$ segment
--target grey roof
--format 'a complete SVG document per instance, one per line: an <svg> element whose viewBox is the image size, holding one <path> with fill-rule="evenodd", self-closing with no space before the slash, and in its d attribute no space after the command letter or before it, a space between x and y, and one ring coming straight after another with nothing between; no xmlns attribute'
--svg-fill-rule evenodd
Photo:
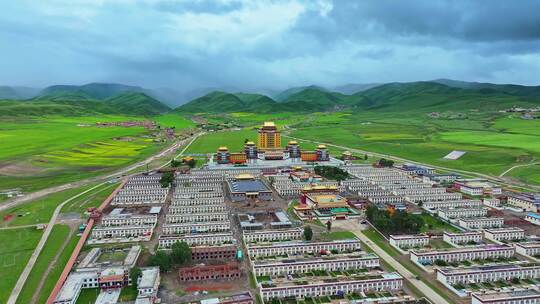
<svg viewBox="0 0 540 304"><path fill-rule="evenodd" d="M229 187L232 193L233 192L267 192L271 191L268 188L262 181L258 180L238 180L236 181L230 181L229 183Z"/></svg>

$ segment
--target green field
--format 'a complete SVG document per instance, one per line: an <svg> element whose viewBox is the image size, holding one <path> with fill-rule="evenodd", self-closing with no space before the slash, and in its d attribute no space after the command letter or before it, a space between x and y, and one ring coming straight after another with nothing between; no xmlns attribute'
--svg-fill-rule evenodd
<svg viewBox="0 0 540 304"><path fill-rule="evenodd" d="M348 117L349 121L336 121L335 115L331 116L332 123L322 123L316 120L303 123L291 132L292 136L324 142L347 147L392 155L430 164L476 172L497 175L514 165L527 163L540 157L540 126L537 121L528 121L503 115L477 115L463 119L430 119L420 114L409 114L406 118L393 115L373 114L357 114ZM462 150L467 152L461 159L452 161L443 159L444 156L454 150ZM527 178L532 172L511 174L518 178L538 183L538 178Z"/></svg>
<svg viewBox="0 0 540 304"><path fill-rule="evenodd" d="M22 118L16 121L5 119L0 120L0 189L20 188L26 192L48 187L101 174L146 158L164 147L166 143L154 142L150 132L141 127L98 127L94 124L99 121L118 121L141 120L142 118L123 116L101 116L97 117L68 117ZM191 126L191 122L182 117L174 115L167 115L159 118L165 124L182 128Z"/></svg>
<svg viewBox="0 0 540 304"><path fill-rule="evenodd" d="M510 176L514 178L518 179L524 182L534 184L532 183L540 184L540 165L531 165L533 166L522 167L516 168L508 173L506 176Z"/></svg>
<svg viewBox="0 0 540 304"><path fill-rule="evenodd" d="M25 284L17 301L17 303L30 303L32 298L38 287L40 281L45 273L47 268L53 261L55 257L61 250L62 245L66 238L68 238L70 233L69 227L65 225L55 225L49 237L43 250L40 254Z"/></svg>
<svg viewBox="0 0 540 304"><path fill-rule="evenodd" d="M0 303L5 303L9 296L27 262L40 239L42 234L42 231L31 228L21 228L23 229L4 230L0 230L0 272L3 277L0 281Z"/></svg>
<svg viewBox="0 0 540 304"><path fill-rule="evenodd" d="M215 153L220 146L227 146L230 152L235 152L243 149L245 139L256 141L257 137L256 131L252 129L245 129L237 131L217 132L210 132L196 139L186 151L187 154L194 153L194 154Z"/></svg>

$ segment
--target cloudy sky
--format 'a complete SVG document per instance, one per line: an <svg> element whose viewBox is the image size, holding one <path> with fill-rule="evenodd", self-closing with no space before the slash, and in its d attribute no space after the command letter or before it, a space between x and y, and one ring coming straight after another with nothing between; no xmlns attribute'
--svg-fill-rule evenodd
<svg viewBox="0 0 540 304"><path fill-rule="evenodd" d="M357 83L426 80L440 78L535 85L540 85L540 1L393 1L375 0L371 1L329 0L266 1L230 0L198 1L74 0L0 0L0 84L11 85L46 86L53 84L81 84L89 82L118 82L154 88L169 87L184 90L202 87L234 87L244 89L268 88L274 89L311 84L330 86Z"/></svg>

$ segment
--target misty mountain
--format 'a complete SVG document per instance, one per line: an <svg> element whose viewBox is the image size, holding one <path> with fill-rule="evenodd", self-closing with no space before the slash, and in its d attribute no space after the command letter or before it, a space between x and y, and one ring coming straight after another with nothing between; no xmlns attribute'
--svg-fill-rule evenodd
<svg viewBox="0 0 540 304"><path fill-rule="evenodd" d="M36 88L20 86L0 86L0 99L15 99L13 100L22 99L27 99L31 98L35 96L39 93L40 89Z"/></svg>
<svg viewBox="0 0 540 304"><path fill-rule="evenodd" d="M377 83L357 84L351 84L353 83L339 86L333 88L333 91L348 95L364 91L371 88L381 85L383 84L381 83Z"/></svg>
<svg viewBox="0 0 540 304"><path fill-rule="evenodd" d="M518 96L529 97L540 97L540 86L529 86L510 84L498 84L488 83L470 82L447 79L439 79L431 81L438 83L446 85L451 87L469 89L487 89Z"/></svg>

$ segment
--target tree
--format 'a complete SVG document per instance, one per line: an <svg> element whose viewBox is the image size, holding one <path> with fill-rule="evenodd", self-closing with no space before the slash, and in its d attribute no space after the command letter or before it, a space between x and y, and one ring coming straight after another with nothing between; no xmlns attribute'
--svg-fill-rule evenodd
<svg viewBox="0 0 540 304"><path fill-rule="evenodd" d="M181 164L181 162L177 160L173 159L172 159L170 163L171 167L179 167Z"/></svg>
<svg viewBox="0 0 540 304"><path fill-rule="evenodd" d="M346 179L350 177L349 176L348 172L340 168L332 166L315 166L314 169L315 173L324 177L328 179L332 179L334 180L341 181Z"/></svg>
<svg viewBox="0 0 540 304"><path fill-rule="evenodd" d="M174 173L172 172L166 172L162 174L160 181L161 186L164 188L169 187L174 180Z"/></svg>
<svg viewBox="0 0 540 304"><path fill-rule="evenodd" d="M189 246L186 242L177 242L172 245L171 250L172 248L171 255L170 253L172 263L176 265L182 265L192 260L191 259L192 252Z"/></svg>
<svg viewBox="0 0 540 304"><path fill-rule="evenodd" d="M159 266L161 272L169 272L172 267L172 263L171 258L165 251L161 250L160 250L156 252L156 254L151 256L148 261L148 265L151 266Z"/></svg>
<svg viewBox="0 0 540 304"><path fill-rule="evenodd" d="M378 165L382 167L393 167L394 163L394 161L392 160L388 160L384 158L382 158L378 161Z"/></svg>
<svg viewBox="0 0 540 304"><path fill-rule="evenodd" d="M366 154L364 154L364 160L368 160L368 155Z"/></svg>
<svg viewBox="0 0 540 304"><path fill-rule="evenodd" d="M130 278L132 282L133 287L136 289L138 285L138 279L142 274L142 272L140 268L136 266L130 270Z"/></svg>
<svg viewBox="0 0 540 304"><path fill-rule="evenodd" d="M197 162L196 160L192 158L193 159L188 160L186 163L190 168L194 168L195 167Z"/></svg>
<svg viewBox="0 0 540 304"><path fill-rule="evenodd" d="M305 228L304 226L304 233L303 231L304 239L308 241L312 240L313 234L312 228L310 226L306 226Z"/></svg>
<svg viewBox="0 0 540 304"><path fill-rule="evenodd" d="M326 225L328 232L331 231L332 223L329 219L326 223Z"/></svg>

